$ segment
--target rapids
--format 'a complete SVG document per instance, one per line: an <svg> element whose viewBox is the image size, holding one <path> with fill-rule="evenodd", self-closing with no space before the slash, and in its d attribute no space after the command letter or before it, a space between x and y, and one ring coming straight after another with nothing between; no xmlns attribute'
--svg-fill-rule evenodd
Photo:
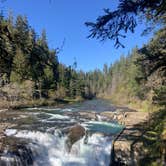
<svg viewBox="0 0 166 166"><path fill-rule="evenodd" d="M5 130L5 135L3 147L0 152L0 165L5 166L74 166L110 166L111 144L114 136L122 130L123 126L116 123L112 123L109 119L103 118L100 114L103 110L114 111L111 105L102 102L104 108L100 105L98 108L99 101L89 101L89 103L85 102L75 105L70 105L57 108L42 107L38 108L37 107L18 110L7 111L1 116L3 121L12 123L14 126ZM68 138L68 134L65 130L77 124L78 124L84 127L86 131L86 134L74 143L68 152L66 142ZM85 112L86 110L90 114L95 112L94 118L90 116L90 117L81 116L80 112ZM89 104L89 108L87 105Z"/></svg>

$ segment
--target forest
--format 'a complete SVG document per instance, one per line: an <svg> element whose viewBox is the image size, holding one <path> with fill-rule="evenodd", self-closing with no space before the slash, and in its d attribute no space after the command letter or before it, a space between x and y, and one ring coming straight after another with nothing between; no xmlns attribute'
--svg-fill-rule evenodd
<svg viewBox="0 0 166 166"><path fill-rule="evenodd" d="M6 20L2 15L0 20L1 32L1 38L0 42L1 47L0 68L0 75L1 97L7 100L26 100L46 98L57 98L61 99L66 96L70 98L82 97L83 98L91 98L95 94L91 94L88 77L89 74L82 71L77 71L76 69L77 65L75 61L72 66L66 66L58 61L57 49L51 50L49 49L47 41L46 31L43 29L41 36L38 36L33 28L29 24L26 17L21 15L17 16L16 21L13 21L13 17L14 16L10 15Z"/></svg>
<svg viewBox="0 0 166 166"><path fill-rule="evenodd" d="M74 99L78 98L91 99L94 97L101 97L110 98L115 102L120 100L120 104L134 104L141 108L145 108L146 105L155 105L153 104L165 105L165 92L166 88L165 84L166 68L165 62L166 62L165 50L166 36L166 29L164 28L157 31L149 42L141 48L133 48L131 52L126 55L121 55L120 59L111 65L106 64L103 66L103 70L96 69L93 71L86 72L77 70L77 62L75 62L69 66L64 65L58 61L58 48L53 50L49 49L47 39L46 31L44 29L41 35L36 34L35 30L30 26L26 17L19 14L15 20L10 13L6 19L1 14L0 21L0 45L1 49L0 66L0 84L1 90L0 95L2 100L9 101L23 101L43 99L62 99L67 98Z"/></svg>

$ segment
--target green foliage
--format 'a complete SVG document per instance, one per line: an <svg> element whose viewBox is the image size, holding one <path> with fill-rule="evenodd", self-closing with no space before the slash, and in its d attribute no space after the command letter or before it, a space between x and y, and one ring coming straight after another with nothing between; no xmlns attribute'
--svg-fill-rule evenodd
<svg viewBox="0 0 166 166"><path fill-rule="evenodd" d="M34 99L39 98L47 98L50 96L53 98L62 98L66 96L71 98L84 97L85 91L85 84L87 84L85 78L85 73L77 71L76 70L77 65L75 61L73 66L67 67L59 63L56 50L50 50L47 41L47 37L46 32L47 31L43 30L41 36L37 36L35 30L31 28L26 17L21 15L17 16L15 23L12 14L11 12L8 18L0 17L0 54L0 86L6 86L9 84L19 84L20 87L27 81L34 82L31 84L33 89L31 92Z"/></svg>
<svg viewBox="0 0 166 166"><path fill-rule="evenodd" d="M166 106L166 95L165 97L166 91L165 87L166 85L166 46L165 42L166 36L166 29L163 28L157 32L154 36L152 40L142 48L138 50L138 48L134 48L130 54L126 56L121 56L120 60L111 65L109 71L105 65L104 73L108 74L103 74L107 79L103 80L102 88L100 85L100 89L104 89L105 96L111 96L112 100L117 101L121 104L126 104L139 103L143 106L146 100L148 104L155 104L159 105ZM107 83L107 86L103 85Z"/></svg>
<svg viewBox="0 0 166 166"><path fill-rule="evenodd" d="M144 71L145 75L145 76L147 79L148 87L154 91L154 94L152 98L153 102L153 103L166 106L166 102L165 104L166 98L166 74L166 28L162 28L157 32L151 41L140 50L141 55L138 60L138 63Z"/></svg>
<svg viewBox="0 0 166 166"><path fill-rule="evenodd" d="M21 49L18 48L16 51L16 53L13 59L13 63L11 77L10 79L12 80L10 81L17 82L17 81L20 82L27 79L28 77L28 73L29 73L27 69L28 69L28 63L26 58L23 53Z"/></svg>
<svg viewBox="0 0 166 166"><path fill-rule="evenodd" d="M163 85L159 87L154 89L155 93L155 96L154 94L153 99L154 103L159 105L164 106L162 105L166 106L166 85Z"/></svg>
<svg viewBox="0 0 166 166"><path fill-rule="evenodd" d="M96 96L110 96L114 99L120 101L125 104L132 103L138 101L148 100L148 103L152 102L156 104L165 105L165 73L166 68L165 49L166 29L164 28L158 31L151 41L141 49L135 48L126 56L122 55L119 60L109 66L110 65L105 64L102 71L97 69L89 72L77 71L77 62L70 66L66 66L58 62L57 51L50 49L48 45L46 31L43 29L41 36L37 36L35 30L30 27L27 18L19 15L14 23L11 13L8 18L0 17L0 73L0 86L4 86L5 84L14 83L22 84L26 81L32 82L32 96L35 98L46 98L50 97L55 98L62 98L66 97L75 99L76 98L81 97L90 99Z"/></svg>
<svg viewBox="0 0 166 166"><path fill-rule="evenodd" d="M116 62L112 65L110 67L108 71L107 69L107 74L105 74L105 78L107 78L108 79L104 79L105 84L103 88L107 96L116 96L121 100L127 100L124 102L130 102L130 99L132 99L136 97L140 99L142 98L143 100L143 90L141 85L137 80L137 78L143 77L144 73L142 73L142 72L139 65L136 64L136 61L139 56L138 49L136 48L132 50L132 52L127 56L121 56L120 60Z"/></svg>
<svg viewBox="0 0 166 166"><path fill-rule="evenodd" d="M148 26L144 31L143 33L147 33L150 30L156 27L156 24L162 25L166 23L166 1L164 0L120 0L116 10L112 11L109 9L104 9L104 15L98 17L95 22L85 22L86 26L90 27L90 35L87 37L100 39L102 41L108 39L114 40L115 41L115 45L118 49L119 46L124 47L120 40L121 38L125 38L127 32L131 32L133 33L136 27L140 20L144 20L146 19ZM142 18L140 19L137 18Z"/></svg>
<svg viewBox="0 0 166 166"><path fill-rule="evenodd" d="M151 75L158 70L161 77L164 76L165 78L166 74L166 49L165 45L166 41L166 27L161 29L155 34L155 35L151 41L140 50L140 52L142 55L139 60L140 60L140 64L145 68L145 70L147 77Z"/></svg>
<svg viewBox="0 0 166 166"><path fill-rule="evenodd" d="M12 62L14 54L15 46L14 42L13 41L13 36L12 32L13 32L12 26L10 22L7 22L7 20L3 20L5 19L0 15L0 76L4 78L3 76L6 75L5 79L6 80L2 79L3 85L5 82L9 82L12 66Z"/></svg>
<svg viewBox="0 0 166 166"><path fill-rule="evenodd" d="M145 150L146 148L146 155L141 160L140 165L146 165L150 166L155 165L163 165L165 161L165 144L164 140L166 135L165 131L166 123L166 113L165 109L162 109L158 111L153 113L150 118L150 121L148 125L146 123L144 126L145 133L144 134L142 140L144 147Z"/></svg>

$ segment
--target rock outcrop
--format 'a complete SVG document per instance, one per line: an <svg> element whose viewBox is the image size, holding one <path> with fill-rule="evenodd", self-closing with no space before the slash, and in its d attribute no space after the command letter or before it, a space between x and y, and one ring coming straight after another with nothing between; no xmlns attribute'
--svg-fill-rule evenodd
<svg viewBox="0 0 166 166"><path fill-rule="evenodd" d="M144 124L144 126L147 121L148 117L148 113L140 112L129 112L128 111L127 116L124 120L125 126L126 126L124 130L120 133L114 141L113 144L113 157L112 155L113 162L116 165L121 165L134 166L139 165L139 161L144 157L146 153L146 149L143 149L143 143L141 140L144 134L143 124Z"/></svg>
<svg viewBox="0 0 166 166"><path fill-rule="evenodd" d="M72 145L83 137L85 134L86 133L85 128L78 124L75 125L70 128L69 127L68 136L66 142L67 148L69 152L70 152Z"/></svg>
<svg viewBox="0 0 166 166"><path fill-rule="evenodd" d="M2 138L3 140L3 145L0 150L0 165L3 166L9 166L7 165L13 166L18 165L20 166L31 165L35 164L33 162L33 154L32 150L28 146L28 142L21 141L19 138L13 138L5 137L7 138Z"/></svg>

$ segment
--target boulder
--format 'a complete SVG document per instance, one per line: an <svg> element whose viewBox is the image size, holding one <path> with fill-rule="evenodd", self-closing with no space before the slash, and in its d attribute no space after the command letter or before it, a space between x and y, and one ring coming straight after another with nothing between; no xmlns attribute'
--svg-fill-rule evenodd
<svg viewBox="0 0 166 166"><path fill-rule="evenodd" d="M69 129L68 136L66 142L67 148L69 152L70 152L72 145L83 137L85 134L86 133L85 128L78 124L75 125L70 128Z"/></svg>

